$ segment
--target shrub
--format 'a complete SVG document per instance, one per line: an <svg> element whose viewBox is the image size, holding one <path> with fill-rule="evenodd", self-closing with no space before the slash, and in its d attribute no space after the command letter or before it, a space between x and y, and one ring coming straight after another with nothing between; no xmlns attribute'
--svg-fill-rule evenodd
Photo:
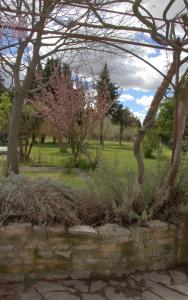
<svg viewBox="0 0 188 300"><path fill-rule="evenodd" d="M15 220L23 222L30 222L34 224L51 224L60 223L66 226L74 225L80 223L76 213L76 206L74 200L74 194L68 188L64 186L45 179L38 179L37 181L33 181L21 175L12 175L8 177L0 177L0 220L1 224Z"/></svg>
<svg viewBox="0 0 188 300"><path fill-rule="evenodd" d="M147 158L153 158L153 148L148 138L146 137L143 142L143 149L144 157Z"/></svg>
<svg viewBox="0 0 188 300"><path fill-rule="evenodd" d="M157 134L155 129L151 129L153 130L148 131L145 136L142 147L143 149L144 157L147 158L153 158L153 153L159 146L159 138Z"/></svg>
<svg viewBox="0 0 188 300"><path fill-rule="evenodd" d="M96 198L94 194L92 196L89 192L85 192L83 193L77 194L77 210L78 216L82 223L85 224L93 226L97 226L102 225L109 221L108 218L108 213L110 210L110 206L109 202L105 201L101 201L100 198Z"/></svg>
<svg viewBox="0 0 188 300"><path fill-rule="evenodd" d="M68 173L71 173L71 170L74 168L78 168L82 170L88 171L89 170L94 170L96 167L95 162L90 161L87 159L81 158L77 160L75 160L71 157L65 161L63 166L67 169Z"/></svg>
<svg viewBox="0 0 188 300"><path fill-rule="evenodd" d="M106 205L106 207L102 207L100 217L104 214L104 209L106 209L105 215L102 222L114 222L120 224L124 224L136 222L140 223L144 223L148 220L156 217L153 214L153 207L155 200L156 193L163 184L169 168L168 164L158 162L157 167L152 170L146 170L145 180L143 184L139 186L137 179L137 175L133 172L128 171L124 172L120 172L116 161L113 165L109 166L102 165L93 174L92 179L89 185L90 197L90 202L96 203L100 201L102 206ZM175 187L171 198L173 203L167 203L165 208L160 213L157 217L164 219L172 219L178 212L180 205L187 203L188 197L187 177L188 171L187 167L187 172L181 173ZM97 211L96 207L94 211Z"/></svg>
<svg viewBox="0 0 188 300"><path fill-rule="evenodd" d="M120 224L124 224L133 222L138 220L140 215L145 209L145 204L142 195L140 187L137 181L136 175L132 172L128 172L122 173L120 172L116 161L116 164L110 166L100 165L98 169L93 174L91 182L89 184L90 197L92 198L94 203L98 199L100 199L101 203L105 203L107 205L108 209L105 217L108 222L115 222Z"/></svg>
<svg viewBox="0 0 188 300"><path fill-rule="evenodd" d="M88 160L84 159L80 159L75 162L75 167L81 169L81 170L85 170L87 171L91 169L93 170L95 169L95 165L94 162L91 162L87 159Z"/></svg>
<svg viewBox="0 0 188 300"><path fill-rule="evenodd" d="M188 187L187 183L188 173L188 167L187 160L183 162L182 161L181 167L179 171L179 176L178 176L175 184L171 192L170 199L167 203L165 203L161 210L159 217L164 220L169 220L173 221L174 218L176 218L180 211L187 209L188 199Z"/></svg>

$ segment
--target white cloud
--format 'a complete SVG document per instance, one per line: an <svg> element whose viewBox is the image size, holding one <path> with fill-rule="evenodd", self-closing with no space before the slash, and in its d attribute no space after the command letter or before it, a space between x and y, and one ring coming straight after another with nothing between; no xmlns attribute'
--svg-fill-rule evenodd
<svg viewBox="0 0 188 300"><path fill-rule="evenodd" d="M73 66L80 66L81 73L85 74L86 76L90 76L92 70L93 74L99 75L103 67L105 62L109 65L108 66L112 80L121 88L128 89L136 89L142 91L152 91L157 89L161 82L163 78L158 72L148 65L142 61L132 56L128 55L124 52L116 52L116 54L104 53L103 54L97 53L93 53L90 51L88 51L82 56L87 57L87 65L84 60L82 63L78 56L77 58L77 62L74 62ZM159 70L163 73L166 74L169 64L172 59L172 54L170 53L167 54L165 50L155 52L154 50L143 52L139 55L148 62L152 64ZM114 51L114 48L109 48L109 51ZM151 52L156 55L151 57ZM123 94L122 97L123 100Z"/></svg>
<svg viewBox="0 0 188 300"><path fill-rule="evenodd" d="M134 100L134 97L132 95L128 94L122 94L119 98L120 101L123 102L130 101Z"/></svg>
<svg viewBox="0 0 188 300"><path fill-rule="evenodd" d="M143 121L145 117L145 114L147 113L141 112L134 111L134 113L133 111L134 115L138 117L143 124Z"/></svg>
<svg viewBox="0 0 188 300"><path fill-rule="evenodd" d="M145 107L146 108L148 108L150 105L153 99L153 96L149 96L145 95L144 96L140 97L142 98L136 99L136 103Z"/></svg>

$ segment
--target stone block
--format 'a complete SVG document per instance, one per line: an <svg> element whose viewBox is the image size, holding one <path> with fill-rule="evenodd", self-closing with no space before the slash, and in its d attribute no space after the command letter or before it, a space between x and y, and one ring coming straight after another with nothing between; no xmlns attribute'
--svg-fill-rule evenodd
<svg viewBox="0 0 188 300"><path fill-rule="evenodd" d="M96 236L97 234L97 232L93 227L84 225L79 225L71 227L68 230L69 233L73 235L77 235L90 236Z"/></svg>
<svg viewBox="0 0 188 300"><path fill-rule="evenodd" d="M119 225L112 223L108 223L102 226L96 228L98 229L96 229L100 235L119 237L120 236L127 236L128 239L130 235L130 231L127 228L119 226Z"/></svg>
<svg viewBox="0 0 188 300"><path fill-rule="evenodd" d="M85 262L90 265L95 265L99 263L101 261L99 259L93 258L88 258L84 260L86 261Z"/></svg>
<svg viewBox="0 0 188 300"><path fill-rule="evenodd" d="M31 224L29 223L13 223L11 224L10 224L6 226L0 227L0 234L3 235L9 236L10 235L16 236L19 235L23 236L30 228L31 230Z"/></svg>
<svg viewBox="0 0 188 300"><path fill-rule="evenodd" d="M68 251L56 251L54 252L55 254L56 255L66 259L69 259L71 256L72 251L70 250Z"/></svg>
<svg viewBox="0 0 188 300"><path fill-rule="evenodd" d="M63 226L48 226L47 229L47 233L53 236L60 235L60 236L66 233L65 227Z"/></svg>
<svg viewBox="0 0 188 300"><path fill-rule="evenodd" d="M91 250L96 250L100 247L99 246L98 244L82 244L74 246L73 245L73 249L78 250L84 251Z"/></svg>
<svg viewBox="0 0 188 300"><path fill-rule="evenodd" d="M168 230L168 223L163 222L159 220L151 220L153 221L149 221L148 220L147 225L150 229L157 231L156 230L160 231L161 230Z"/></svg>
<svg viewBox="0 0 188 300"><path fill-rule="evenodd" d="M3 252L5 255L7 251L8 252L13 251L14 247L13 245L6 245L4 246L0 246L0 252Z"/></svg>
<svg viewBox="0 0 188 300"><path fill-rule="evenodd" d="M89 279L91 276L91 271L87 270L81 270L83 271L72 272L70 275L71 278L74 279Z"/></svg>
<svg viewBox="0 0 188 300"><path fill-rule="evenodd" d="M178 285L178 284L182 284L186 282L188 282L188 279L186 274L182 272L175 270L169 270L169 272L172 278L174 283Z"/></svg>

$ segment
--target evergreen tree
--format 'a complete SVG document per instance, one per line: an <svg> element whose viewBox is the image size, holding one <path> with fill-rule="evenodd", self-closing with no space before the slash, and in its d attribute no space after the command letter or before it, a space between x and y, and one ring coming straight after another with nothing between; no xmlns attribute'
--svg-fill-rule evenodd
<svg viewBox="0 0 188 300"><path fill-rule="evenodd" d="M99 79L97 82L97 107L105 107L109 107L105 116L103 117L110 116L111 116L113 112L117 107L118 106L119 86L118 88L112 80L111 81L110 74L108 68L107 63L105 63L104 67L100 74ZM103 118L100 123L100 144L104 146L104 118Z"/></svg>
<svg viewBox="0 0 188 300"><path fill-rule="evenodd" d="M43 78L44 82L48 82L50 76L54 73L55 69L59 67L60 69L60 63L59 59L48 58L44 68L42 71Z"/></svg>

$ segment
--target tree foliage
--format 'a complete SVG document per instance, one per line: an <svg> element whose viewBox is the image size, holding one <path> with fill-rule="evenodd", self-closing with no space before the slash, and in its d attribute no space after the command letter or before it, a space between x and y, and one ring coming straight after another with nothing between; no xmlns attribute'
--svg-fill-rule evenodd
<svg viewBox="0 0 188 300"><path fill-rule="evenodd" d="M106 115L104 115L104 117L111 116L113 112L117 107L118 106L119 86L118 88L112 80L111 81L109 70L107 64L106 62L100 74L96 87L97 92L96 105L99 110L100 110L108 106L108 110L106 111ZM102 119L100 123L100 144L104 146L104 119Z"/></svg>
<svg viewBox="0 0 188 300"><path fill-rule="evenodd" d="M143 148L144 157L150 159L151 157L152 159L154 155L153 153L159 146L159 137L156 128L149 130L145 136L143 141L142 150Z"/></svg>
<svg viewBox="0 0 188 300"><path fill-rule="evenodd" d="M166 99L161 103L159 112L157 118L156 122L157 126L158 133L160 137L161 137L163 141L169 143L172 138L173 120L173 115L174 107L175 103L173 98L168 98L170 99Z"/></svg>
<svg viewBox="0 0 188 300"><path fill-rule="evenodd" d="M118 104L119 88L111 79L110 77L110 73L106 62L99 76L99 78L97 82L97 105L106 105L107 102L109 109L107 113L107 116L110 116L117 105Z"/></svg>
<svg viewBox="0 0 188 300"><path fill-rule="evenodd" d="M40 127L42 123L42 118L40 114L36 109L31 103L28 103L24 105L24 107L22 113L21 123L21 127L19 139L19 143L20 159L23 160L28 160L30 156L31 151L35 141L36 136L39 132Z"/></svg>
<svg viewBox="0 0 188 300"><path fill-rule="evenodd" d="M8 92L4 92L0 94L0 131L6 132L7 134L8 126L8 122L12 106L12 100L10 94Z"/></svg>
<svg viewBox="0 0 188 300"><path fill-rule="evenodd" d="M124 106L120 103L118 103L114 108L111 114L112 123L119 126L120 130L119 139L119 144L121 145L122 142L123 132L125 129L126 128L132 126L140 127L141 125L140 120L136 117L134 115L130 110L128 107L122 107Z"/></svg>
<svg viewBox="0 0 188 300"><path fill-rule="evenodd" d="M39 100L39 109L44 119L53 127L57 137L66 137L69 141L72 151L74 159L77 160L88 132L89 132L96 122L104 118L104 116L109 107L107 105L101 108L95 109L95 94L87 88L87 85L78 75L75 81L71 80L71 76L66 76L66 73L60 73L55 71L55 73L50 77L49 82L50 90L48 87L43 90L41 101L43 102L41 104Z"/></svg>

